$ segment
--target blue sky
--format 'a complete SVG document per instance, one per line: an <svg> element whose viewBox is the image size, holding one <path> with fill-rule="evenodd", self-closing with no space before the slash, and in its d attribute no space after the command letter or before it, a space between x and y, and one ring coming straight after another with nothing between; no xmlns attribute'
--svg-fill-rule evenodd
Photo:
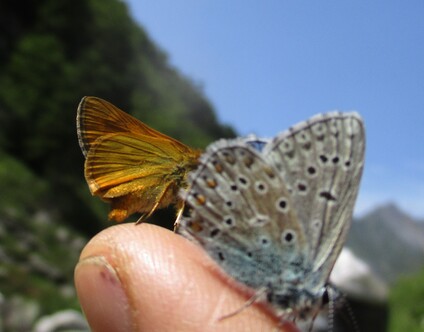
<svg viewBox="0 0 424 332"><path fill-rule="evenodd" d="M424 0L394 1L353 1L215 0L127 0L133 17L169 57L171 63L182 73L203 87L204 93L214 106L220 121L232 125L242 136L251 133L266 137L274 136L288 127L317 113L336 109L344 111L357 110L364 118L367 130L367 149L365 171L355 212L360 215L381 204L391 201L415 217L424 218Z"/></svg>

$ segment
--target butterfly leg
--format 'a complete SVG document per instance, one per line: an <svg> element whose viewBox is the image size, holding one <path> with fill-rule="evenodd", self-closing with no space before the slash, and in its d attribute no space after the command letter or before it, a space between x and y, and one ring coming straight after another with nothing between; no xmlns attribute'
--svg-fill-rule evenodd
<svg viewBox="0 0 424 332"><path fill-rule="evenodd" d="M165 198L165 196L167 193L170 188L171 190L171 188L173 184L172 182L169 182L158 196L160 198L158 198L153 206L148 213L144 214L136 221L136 225L141 223L145 220L149 218L158 208L161 204Z"/></svg>
<svg viewBox="0 0 424 332"><path fill-rule="evenodd" d="M314 323L319 313L319 311L317 311L313 316L310 323L309 330L307 331L312 332ZM333 329L329 330L329 331L333 331L331 330Z"/></svg>
<svg viewBox="0 0 424 332"><path fill-rule="evenodd" d="M183 200L179 200L176 205L177 212L176 219L174 223L174 232L177 232L177 230L180 224L180 220L185 206L185 202Z"/></svg>
<svg viewBox="0 0 424 332"><path fill-rule="evenodd" d="M238 314L249 307L254 303L259 300L262 296L266 294L267 289L268 288L264 287L260 289L243 304L243 306L235 310L235 311L225 315L219 318L219 321L225 320Z"/></svg>
<svg viewBox="0 0 424 332"><path fill-rule="evenodd" d="M136 224L136 225L141 223L144 222L145 218L146 219L147 214L145 213L143 213L137 220L135 224Z"/></svg>

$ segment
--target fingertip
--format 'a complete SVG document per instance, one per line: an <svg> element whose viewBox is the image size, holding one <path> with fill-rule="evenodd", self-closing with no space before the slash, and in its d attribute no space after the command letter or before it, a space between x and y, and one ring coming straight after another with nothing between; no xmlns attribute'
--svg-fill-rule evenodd
<svg viewBox="0 0 424 332"><path fill-rule="evenodd" d="M120 280L115 270L103 256L92 256L81 260L77 265L75 269L75 284L80 303L91 328L94 331L113 331L120 332L131 331L132 322L127 297Z"/></svg>
<svg viewBox="0 0 424 332"><path fill-rule="evenodd" d="M180 236L160 227L145 223L140 225L126 224L111 227L101 232L90 241L84 249L75 273L75 280L81 304L94 331L110 331L106 329L93 328L102 317L121 317L123 326L129 331L173 331L177 330L188 331L249 331L274 330L279 323L255 305L249 307L234 317L220 321L219 318L240 308L246 303L247 299L245 295L234 290L225 279L216 273L219 269L203 250ZM97 303L113 303L116 296L118 309L104 308ZM90 299L98 297L97 302ZM110 313L115 310L116 316ZM94 305L99 309L93 310Z"/></svg>

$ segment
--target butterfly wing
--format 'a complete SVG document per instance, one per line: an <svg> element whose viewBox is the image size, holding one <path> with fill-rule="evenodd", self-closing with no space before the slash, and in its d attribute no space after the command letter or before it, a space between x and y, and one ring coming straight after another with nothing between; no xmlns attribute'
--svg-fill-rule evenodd
<svg viewBox="0 0 424 332"><path fill-rule="evenodd" d="M85 164L85 177L92 194L99 196L103 199L112 203L112 210L108 218L121 222L134 212L139 212L149 216L155 210L176 202L178 189L185 186L187 172L196 167L199 152L195 150L179 150L180 144L175 145L173 140L166 140L144 135L136 135L132 133L118 133L103 136L97 139L88 152Z"/></svg>
<svg viewBox="0 0 424 332"><path fill-rule="evenodd" d="M198 152L191 150L180 150L179 145L175 145L174 141L161 139L149 136L126 133L119 133L101 136L88 152L85 167L85 176L91 192L95 195L101 192L104 197L111 198L121 196L127 193L145 189L158 184L160 179L173 179L173 175L178 175L177 169L181 168L188 171L196 166Z"/></svg>
<svg viewBox="0 0 424 332"><path fill-rule="evenodd" d="M290 191L293 207L297 213L297 217L303 228L309 245L309 258L311 262L313 286L321 287L326 281L345 241L347 232L350 226L354 204L356 199L364 161L365 135L362 121L357 113L345 113L333 112L316 116L307 121L293 127L287 131L277 136L264 150L265 157L279 172Z"/></svg>
<svg viewBox="0 0 424 332"><path fill-rule="evenodd" d="M187 172L196 166L200 151L193 150L180 142L151 128L104 100L94 97L84 97L78 107L77 120L77 129L80 147L86 159L85 166L85 176L91 193L111 203L112 207L109 218L121 222L134 212L141 212L146 215L150 215L154 210L176 202L178 188L185 185L185 179Z"/></svg>
<svg viewBox="0 0 424 332"><path fill-rule="evenodd" d="M170 137L159 132L151 128L135 118L124 112L112 104L100 98L88 96L82 99L78 107L77 114L77 131L80 146L84 155L87 156L88 152L98 138L113 133L134 133L171 141L179 150L186 151L190 149L186 146Z"/></svg>
<svg viewBox="0 0 424 332"><path fill-rule="evenodd" d="M240 139L233 141L220 141L209 147L201 159L201 164L196 171L189 179L189 189L185 196L186 204L192 207L191 215L182 219L179 233L200 244L208 253L226 272L237 280L257 290L262 289L277 280L286 279L288 284L303 277L302 255L305 251L305 242L303 226L296 221L295 212L288 192L282 179L274 168L268 165L258 150Z"/></svg>

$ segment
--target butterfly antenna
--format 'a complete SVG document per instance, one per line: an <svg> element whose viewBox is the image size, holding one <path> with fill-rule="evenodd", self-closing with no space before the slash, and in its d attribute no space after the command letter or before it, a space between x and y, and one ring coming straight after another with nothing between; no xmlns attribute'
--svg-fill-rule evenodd
<svg viewBox="0 0 424 332"><path fill-rule="evenodd" d="M353 328L353 332L360 332L360 330L358 322L356 318L353 310L345 294L340 294L343 304L347 311L347 317L348 315L347 321L351 323Z"/></svg>
<svg viewBox="0 0 424 332"><path fill-rule="evenodd" d="M328 330L329 332L333 332L334 328L334 316L335 308L334 304L335 302L335 298L334 294L333 289L330 288L328 291L329 300L328 307L328 318L327 316L328 324Z"/></svg>
<svg viewBox="0 0 424 332"><path fill-rule="evenodd" d="M313 316L311 320L311 322L309 326L308 332L312 332L313 330L313 326L316 319L319 313L319 311L317 311ZM329 332L331 331L329 328Z"/></svg>

